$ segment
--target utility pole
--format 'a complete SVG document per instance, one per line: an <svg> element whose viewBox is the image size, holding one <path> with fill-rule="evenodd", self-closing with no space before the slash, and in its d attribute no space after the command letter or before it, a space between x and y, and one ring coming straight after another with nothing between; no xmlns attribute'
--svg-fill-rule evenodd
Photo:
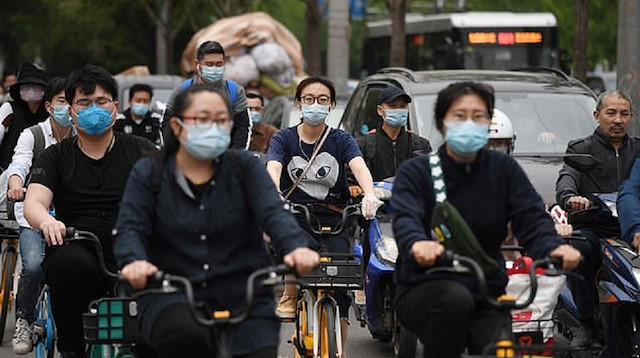
<svg viewBox="0 0 640 358"><path fill-rule="evenodd" d="M633 109L636 118L638 117L640 108L640 47L638 43L638 33L640 33L640 0L618 0L618 24L617 57L617 80L618 88L631 97ZM640 135L640 126L635 118L631 123L629 129L629 134L636 136Z"/></svg>
<svg viewBox="0 0 640 358"><path fill-rule="evenodd" d="M327 63L328 75L335 85L338 97L347 97L347 92L346 84L349 74L349 41L348 37L349 25L349 0L329 0L329 16L328 39Z"/></svg>

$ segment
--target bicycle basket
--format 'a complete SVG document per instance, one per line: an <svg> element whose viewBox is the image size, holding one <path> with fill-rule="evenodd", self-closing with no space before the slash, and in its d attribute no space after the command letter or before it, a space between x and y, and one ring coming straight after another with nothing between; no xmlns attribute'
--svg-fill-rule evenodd
<svg viewBox="0 0 640 358"><path fill-rule="evenodd" d="M362 285L363 269L359 255L347 254L322 253L320 265L309 274L299 278L298 282L302 288L330 288L355 290L362 289Z"/></svg>
<svg viewBox="0 0 640 358"><path fill-rule="evenodd" d="M130 298L102 298L91 303L89 312L83 314L83 322L85 337L88 342L93 343L139 343L144 341L138 329L138 309L136 301Z"/></svg>

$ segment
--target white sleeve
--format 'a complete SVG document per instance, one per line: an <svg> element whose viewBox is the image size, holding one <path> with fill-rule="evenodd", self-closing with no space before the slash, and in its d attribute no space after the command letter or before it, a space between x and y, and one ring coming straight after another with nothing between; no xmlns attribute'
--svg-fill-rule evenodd
<svg viewBox="0 0 640 358"><path fill-rule="evenodd" d="M4 135L7 130L7 129L4 124L5 119L10 115L13 114L13 110L11 105L8 101L1 106L0 107L0 143L2 142Z"/></svg>
<svg viewBox="0 0 640 358"><path fill-rule="evenodd" d="M24 181L29 172L32 165L33 154L35 142L35 139L32 132L27 127L20 135L17 142L11 162L7 170L9 172L8 176L17 175Z"/></svg>

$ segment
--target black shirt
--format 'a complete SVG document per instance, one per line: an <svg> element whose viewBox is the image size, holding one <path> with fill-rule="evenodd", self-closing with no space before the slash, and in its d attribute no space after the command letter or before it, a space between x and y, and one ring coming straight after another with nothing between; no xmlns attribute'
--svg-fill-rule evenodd
<svg viewBox="0 0 640 358"><path fill-rule="evenodd" d="M156 144L160 144L160 121L161 115L151 111L147 112L147 113L140 123L136 123L133 119L131 113L131 107L117 117L113 127L114 131L136 135L147 139Z"/></svg>
<svg viewBox="0 0 640 358"><path fill-rule="evenodd" d="M111 230L115 227L119 206L131 168L139 158L156 150L152 143L142 138L115 133L115 140L111 149L101 159L95 160L82 153L78 145L77 137L66 139L59 143L48 148L39 156L34 165L31 183L43 184L53 192L53 202L57 219L63 222L66 226L93 232L99 237L104 249L106 262L113 262Z"/></svg>

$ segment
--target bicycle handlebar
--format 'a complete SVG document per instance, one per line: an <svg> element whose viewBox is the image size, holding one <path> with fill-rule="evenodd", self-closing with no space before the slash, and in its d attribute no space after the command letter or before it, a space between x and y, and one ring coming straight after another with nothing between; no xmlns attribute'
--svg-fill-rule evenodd
<svg viewBox="0 0 640 358"><path fill-rule="evenodd" d="M112 272L107 269L105 263L103 255L103 251L102 246L98 237L94 233L87 231L76 230L74 227L67 227L65 231L64 239L64 243L69 243L83 241L90 242L95 247L100 269L105 276L111 278L117 279L119 277L117 273Z"/></svg>
<svg viewBox="0 0 640 358"><path fill-rule="evenodd" d="M303 214L307 223L307 225L312 232L319 235L335 235L341 233L347 220L351 216L361 214L360 204L356 204L348 205L343 209L341 219L334 227L327 227L321 226L319 230L312 223L312 219L311 214L307 205L287 202L290 208L290 212L294 214Z"/></svg>
<svg viewBox="0 0 640 358"><path fill-rule="evenodd" d="M247 280L246 292L244 308L238 316L231 316L230 311L216 311L212 313L211 318L204 317L197 310L194 296L193 287L189 279L182 276L173 275L158 271L155 276L150 277L147 287L154 286L161 286L161 292L168 293L176 292L176 282L184 290L187 301L188 308L193 318L201 325L207 327L211 327L219 325L235 325L240 323L245 320L252 307L254 296L254 292L256 287L255 282L260 277L266 277L259 286L268 286L280 282L275 276L295 273L294 269L288 266L282 264L259 269L250 274ZM158 291L151 289L147 289L136 294L136 296Z"/></svg>

